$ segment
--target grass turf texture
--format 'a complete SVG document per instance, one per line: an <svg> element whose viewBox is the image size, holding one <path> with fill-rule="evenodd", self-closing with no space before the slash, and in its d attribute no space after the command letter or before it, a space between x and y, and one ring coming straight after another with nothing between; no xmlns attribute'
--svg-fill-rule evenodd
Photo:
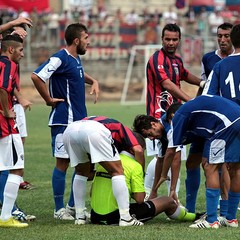
<svg viewBox="0 0 240 240"><path fill-rule="evenodd" d="M0 239L15 240L15 239L28 240L46 240L50 239L55 240L96 239L100 240L151 239L171 240L180 239L206 239L210 240L221 239L236 239L240 237L240 232L239 228L235 229L229 228L221 228L217 230L209 229L199 230L188 228L189 223L183 223L171 221L166 221L166 215L163 213L147 223L142 227L134 227L122 228L115 226L104 226L90 225L80 226L74 225L74 221L62 221L53 219L53 211L54 207L52 194L51 181L51 175L55 164L55 160L52 156L50 142L50 130L47 125L48 121L48 114L50 109L44 105L34 105L31 111L27 113L28 135L25 146L25 172L24 179L37 186L35 190L20 190L17 202L20 207L25 211L30 214L36 215L37 220L29 223L29 227L24 229L0 229ZM114 118L131 127L135 115L146 112L144 105L128 106L121 106L118 102L110 103L100 102L95 105L88 103L88 115L104 115ZM205 202L204 179L202 175L202 182L197 203L197 211L201 212L205 210ZM181 177L180 200L184 205L185 201L184 183L185 175L185 166L182 162ZM67 203L70 190L70 185L73 169L68 168L65 201ZM166 188L164 184L159 191L159 194L166 194ZM89 207L89 199L87 199L87 207ZM151 159L147 157L147 162ZM90 188L90 181L88 187Z"/></svg>

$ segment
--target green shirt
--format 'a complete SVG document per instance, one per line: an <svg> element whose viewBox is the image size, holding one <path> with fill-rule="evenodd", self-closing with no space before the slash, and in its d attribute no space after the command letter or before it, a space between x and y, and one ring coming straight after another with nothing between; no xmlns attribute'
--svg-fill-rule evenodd
<svg viewBox="0 0 240 240"><path fill-rule="evenodd" d="M118 206L112 190L112 185L111 178L103 167L99 165L97 168L96 174L94 178L92 187L91 206L94 211L99 214L104 215L112 212L118 209ZM121 161L124 169L124 174L126 179L126 183L129 191L129 198L131 198L132 193L145 192L144 186L144 182L143 171L142 166L134 159L128 153L124 152L124 154L120 154Z"/></svg>

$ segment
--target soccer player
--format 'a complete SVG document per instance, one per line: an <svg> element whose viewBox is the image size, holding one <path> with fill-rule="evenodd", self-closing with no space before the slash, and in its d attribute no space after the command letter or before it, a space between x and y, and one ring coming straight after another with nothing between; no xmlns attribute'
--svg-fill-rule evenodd
<svg viewBox="0 0 240 240"><path fill-rule="evenodd" d="M202 145L198 143L198 144L191 144L189 155L186 162L187 175L185 183L186 185L186 208L191 212L195 212L197 194L200 184L200 167L202 156ZM230 55L234 51L230 37L230 33L232 29L233 25L230 23L224 23L219 25L217 29L217 40L219 48L218 49L205 54L202 58L202 72L201 76L202 80L207 81L208 78L216 63ZM221 172L221 177L224 178L224 183L222 186L221 198L220 203L220 216L224 216L227 212L227 202L228 194L227 194L229 187L229 181L228 172L226 168L225 164L223 164ZM207 91L202 89L200 90L205 92Z"/></svg>
<svg viewBox="0 0 240 240"><path fill-rule="evenodd" d="M141 166L129 152L123 151L120 155L121 162L123 167L129 194L129 198L133 198L136 203L130 203L130 214L135 215L137 219L143 222L150 220L159 214L163 212L171 219L182 221L194 221L196 217L196 214L186 212L185 208L180 207L171 197L164 196L145 201L144 200L145 195L143 170ZM117 224L119 220L119 213L118 206L112 188L111 176L107 172L102 166L98 166L93 182L91 192L91 223L96 224L107 224L105 225Z"/></svg>
<svg viewBox="0 0 240 240"><path fill-rule="evenodd" d="M13 106L12 97L18 86L18 64L20 60L24 55L23 50L23 41L18 35L7 35L2 41L1 46L2 50L2 54L0 58L1 69L2 69L0 77L0 120L1 124L0 143L0 171L8 170L10 171L5 186L3 195L4 195L0 220L0 227L27 227L28 223L22 223L12 218L12 211L16 198L17 198L19 186L22 180L24 165L24 153L22 141L14 120L16 116L13 110Z"/></svg>
<svg viewBox="0 0 240 240"><path fill-rule="evenodd" d="M85 73L79 55L83 55L86 53L89 42L88 30L87 30L86 26L80 23L73 23L68 26L65 31L65 38L67 46L53 55L44 63L35 70L32 74L32 80L36 88L48 106L52 107L49 119L49 126L51 127L52 145L52 150L56 160L56 165L53 171L52 179L52 183L55 205L54 218L65 220L75 220L66 209L64 203L64 197L66 172L69 165L69 157L65 150L62 139L62 135L68 124L81 119L87 116L87 112L85 102L85 83L92 85L91 88L90 94L96 93L94 103L98 100L99 88L98 81L94 79ZM67 206L73 207L74 205L73 196L71 191L70 199ZM47 86L47 81L49 78L49 92Z"/></svg>
<svg viewBox="0 0 240 240"><path fill-rule="evenodd" d="M149 60L146 68L147 80L146 112L148 116L149 115L154 117L158 119L165 113L169 106L174 102L179 102L183 101L185 102L191 99L191 98L188 94L181 90L180 83L183 80L189 83L194 85L199 86L201 80L197 77L189 72L184 66L183 62L180 56L176 54L176 52L181 40L181 31L178 25L174 24L168 24L164 26L162 33L162 43L163 47L152 55ZM158 143L155 141L151 141L147 140L147 155L149 156L156 155L158 151L157 148ZM161 169L162 160L164 159L158 157L156 164L156 171L160 171L158 170ZM156 176L160 174L156 172L155 180L153 185L154 189L158 180ZM149 197L156 197L156 192L154 195L153 191ZM182 151L187 151L183 149Z"/></svg>
<svg viewBox="0 0 240 240"><path fill-rule="evenodd" d="M238 105L232 101L218 96L208 95L202 95L186 103L177 110L172 120L172 141L169 143L164 160L162 173L159 185L167 179L167 173L172 163L175 152L177 146L194 142L200 138L204 144L203 157L202 161L206 179L206 209L207 217L190 226L192 228L219 228L220 224L217 217L217 207L220 194L220 183L218 171L223 163L227 163L230 173L230 187L228 205L228 211L226 217L221 219L221 225L233 227L238 227L238 223L236 216L238 205L240 198L240 154L239 150L240 136L239 132L240 124L240 109ZM135 130L144 136L152 139L161 138L164 132L164 128L162 124L154 118L150 118L147 116L141 118L137 117L134 122Z"/></svg>
<svg viewBox="0 0 240 240"><path fill-rule="evenodd" d="M65 148L70 157L70 163L71 167L75 167L76 174L73 183L73 191L75 204L76 216L75 224L79 225L86 224L87 220L85 210L86 183L89 175L90 174L91 164L99 163L104 168L105 168L111 177L113 195L116 199L120 218L118 218L119 226L137 226L144 225L129 214L129 202L128 191L122 165L120 159L119 153L122 149L128 151L135 155L137 161L141 155L144 159L144 151L131 130L116 120L100 116L97 117L89 117L82 120L71 123L66 129L63 134L63 140Z"/></svg>

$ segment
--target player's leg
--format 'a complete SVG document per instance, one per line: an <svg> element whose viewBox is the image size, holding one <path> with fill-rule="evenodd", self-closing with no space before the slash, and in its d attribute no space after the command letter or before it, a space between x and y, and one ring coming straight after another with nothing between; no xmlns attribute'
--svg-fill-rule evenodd
<svg viewBox="0 0 240 240"><path fill-rule="evenodd" d="M1 166L0 170L8 169L10 171L4 188L2 209L0 219L0 227L25 227L29 225L26 223L21 223L16 220L12 219L12 210L16 200L18 194L19 186L22 180L24 165L24 154L23 145L19 134L14 134L0 139L0 158ZM6 158L8 161L7 163Z"/></svg>
<svg viewBox="0 0 240 240"><path fill-rule="evenodd" d="M152 201L155 207L155 216L163 212L171 219L174 219L182 221L194 221L196 217L196 214L192 213L188 213L185 208L181 207L177 204L176 203L173 198L168 197L164 196L165 197L159 197L149 200Z"/></svg>
<svg viewBox="0 0 240 240"><path fill-rule="evenodd" d="M200 169L200 165L202 161L202 146L203 145L198 142L196 143L192 143L190 147L189 154L186 163L186 178L185 182L186 190L186 208L187 208L189 212L195 212L196 203L197 195L200 184L200 176L201 178Z"/></svg>
<svg viewBox="0 0 240 240"><path fill-rule="evenodd" d="M3 199L3 194L5 186L8 176L9 172L8 170L3 170L5 171L1 171L0 174L0 203L2 207Z"/></svg>
<svg viewBox="0 0 240 240"><path fill-rule="evenodd" d="M62 136L64 131L66 127L58 126L53 126L55 127L51 127L52 143L52 147L53 155L55 156L56 160L56 165L53 171L52 176L52 184L54 199L55 207L54 214L54 218L60 219L63 220L74 220L74 218L66 211L64 201L64 196L66 180L66 172L68 168L70 160L68 155L64 147Z"/></svg>

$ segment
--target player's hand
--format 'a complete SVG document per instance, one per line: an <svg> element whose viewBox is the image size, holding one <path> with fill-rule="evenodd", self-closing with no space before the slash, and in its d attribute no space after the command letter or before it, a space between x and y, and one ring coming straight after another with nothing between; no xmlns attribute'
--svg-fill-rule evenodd
<svg viewBox="0 0 240 240"><path fill-rule="evenodd" d="M30 112L31 108L32 102L31 102L26 99L21 99L21 101L19 102L22 106L24 109L25 110L29 109Z"/></svg>
<svg viewBox="0 0 240 240"><path fill-rule="evenodd" d="M32 21L30 18L20 17L18 17L18 18L12 21L12 24L15 26L22 25L20 24L25 24L29 27L32 27L33 26Z"/></svg>
<svg viewBox="0 0 240 240"><path fill-rule="evenodd" d="M15 119L16 118L16 114L13 109L14 108L11 109L6 112L5 112L2 110L0 110L0 112L3 116L7 118L11 118Z"/></svg>
<svg viewBox="0 0 240 240"><path fill-rule="evenodd" d="M17 34L18 35L23 39L27 36L27 32L21 27L15 27L15 30L10 34Z"/></svg>
<svg viewBox="0 0 240 240"><path fill-rule="evenodd" d="M55 98L51 98L51 100L47 102L46 103L47 106L50 106L54 108L56 107L57 103L66 101L63 99Z"/></svg>
<svg viewBox="0 0 240 240"><path fill-rule="evenodd" d="M180 204L178 203L180 203L177 195L175 191L176 190L170 190L169 197L173 198L178 205Z"/></svg>
<svg viewBox="0 0 240 240"><path fill-rule="evenodd" d="M94 81L91 87L90 94L90 95L95 94L94 104L98 101L99 93L100 92L99 87L98 81Z"/></svg>
<svg viewBox="0 0 240 240"><path fill-rule="evenodd" d="M152 190L148 198L148 200L153 199L157 197L157 191Z"/></svg>

